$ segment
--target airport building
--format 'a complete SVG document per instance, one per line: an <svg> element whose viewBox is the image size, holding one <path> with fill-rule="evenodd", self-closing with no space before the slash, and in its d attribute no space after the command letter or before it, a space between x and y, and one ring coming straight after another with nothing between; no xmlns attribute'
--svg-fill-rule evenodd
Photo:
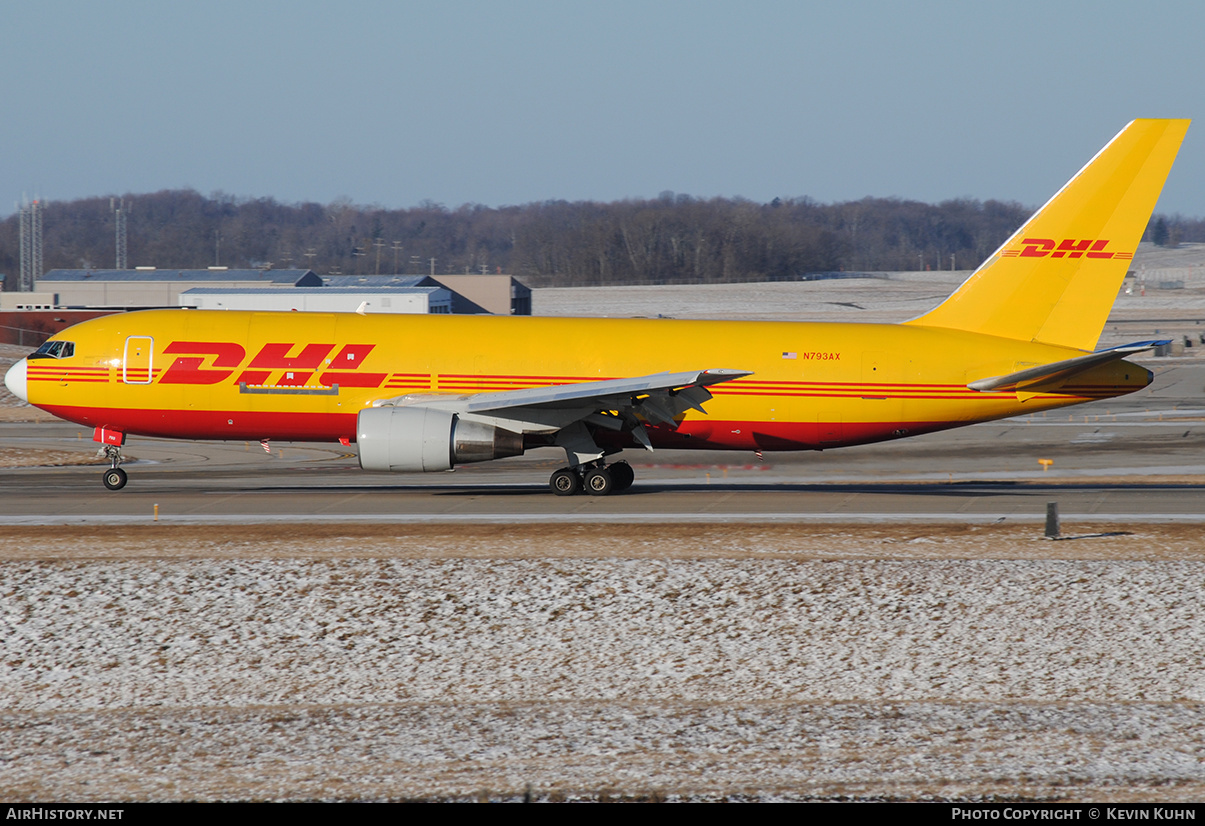
<svg viewBox="0 0 1205 826"><path fill-rule="evenodd" d="M196 287L181 293L179 306L208 310L298 311L422 314L448 314L452 312L452 293L443 287L381 287L361 288L325 287L301 287L288 289L256 288L227 289L211 287Z"/></svg>
<svg viewBox="0 0 1205 826"><path fill-rule="evenodd" d="M53 269L36 280L34 293L53 294L57 308L124 309L179 306L179 295L185 291L200 286L228 288L269 287L275 289L323 286L322 279L310 270L296 269L267 270L216 267L205 269L170 269L140 268L132 270L87 269Z"/></svg>
<svg viewBox="0 0 1205 826"><path fill-rule="evenodd" d="M139 309L178 307L271 311L309 311L387 313L427 313L531 315L531 290L510 275L456 275L416 276L376 275L319 275L308 269L235 269L216 266L204 269L160 269L143 267L131 270L103 269L53 269L36 280L34 292L0 292L0 342L36 347L51 335L69 325L94 316Z"/></svg>
<svg viewBox="0 0 1205 826"><path fill-rule="evenodd" d="M442 274L433 276L371 275L330 275L321 277L327 287L355 288L390 287L444 287L452 294L452 314L531 315L531 289L510 275L453 275Z"/></svg>
<svg viewBox="0 0 1205 826"><path fill-rule="evenodd" d="M236 269L212 267L191 270L140 268L134 270L84 269L58 269L50 271L37 280L34 293L11 293L4 296L6 302L38 307L123 310L156 307L195 306L181 301L183 293L200 288L232 292L316 288L361 289L365 299L380 289L411 288L433 288L447 290L451 298L451 312L457 314L531 315L531 290L510 275L447 275L425 276L375 275L319 275L308 269ZM256 299L251 306L230 308L257 309ZM412 309L395 311L425 312L429 310ZM443 308L438 300L430 306Z"/></svg>

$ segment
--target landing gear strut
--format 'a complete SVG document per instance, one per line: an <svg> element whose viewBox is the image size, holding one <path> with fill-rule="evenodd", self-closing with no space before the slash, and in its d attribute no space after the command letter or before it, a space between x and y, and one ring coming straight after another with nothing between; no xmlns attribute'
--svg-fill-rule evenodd
<svg viewBox="0 0 1205 826"><path fill-rule="evenodd" d="M104 485L107 489L116 491L122 489L128 481L128 474L119 467L121 461L120 448L114 445L106 444L101 447L101 454L111 462L111 468L104 473L102 479Z"/></svg>
<svg viewBox="0 0 1205 826"><path fill-rule="evenodd" d="M550 478L549 487L557 496L571 496L583 491L596 496L602 496L625 490L633 484L635 474L628 462L619 462L606 466L600 459L597 463L570 468L561 468L554 472Z"/></svg>

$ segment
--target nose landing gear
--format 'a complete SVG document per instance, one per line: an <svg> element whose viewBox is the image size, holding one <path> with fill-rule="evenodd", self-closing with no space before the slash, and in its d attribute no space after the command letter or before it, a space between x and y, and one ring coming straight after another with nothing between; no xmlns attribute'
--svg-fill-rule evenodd
<svg viewBox="0 0 1205 826"><path fill-rule="evenodd" d="M106 444L101 447L99 453L110 461L112 467L104 472L102 479L104 486L109 490L120 490L125 486L128 480L128 474L120 467L121 457L119 445Z"/></svg>

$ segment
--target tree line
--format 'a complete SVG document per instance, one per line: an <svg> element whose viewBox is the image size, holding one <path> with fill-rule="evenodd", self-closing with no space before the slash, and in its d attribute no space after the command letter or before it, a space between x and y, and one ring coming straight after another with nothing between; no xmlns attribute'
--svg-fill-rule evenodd
<svg viewBox="0 0 1205 826"><path fill-rule="evenodd" d="M975 268L1032 213L1018 203L959 199L934 205L886 197L823 205L805 197L758 203L738 198L699 198L667 192L654 199L632 199L608 203L552 201L496 208L470 204L453 209L428 201L407 210L358 205L345 198L329 204L283 204L271 198L238 198L221 193L204 196L192 190L169 190L126 197L128 265L167 268L307 268L325 274L505 272L521 277L532 286L729 282L791 279L815 272ZM44 263L46 268L113 268L116 248L114 198L96 197L43 204ZM1151 228L1164 243L1205 240L1205 220L1159 215ZM19 266L18 215L0 221L0 272L8 272L7 289L14 289Z"/></svg>

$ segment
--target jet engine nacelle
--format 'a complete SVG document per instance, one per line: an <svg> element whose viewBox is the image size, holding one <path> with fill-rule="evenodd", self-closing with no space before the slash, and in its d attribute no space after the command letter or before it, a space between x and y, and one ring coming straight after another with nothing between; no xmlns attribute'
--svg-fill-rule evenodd
<svg viewBox="0 0 1205 826"><path fill-rule="evenodd" d="M447 470L455 464L478 462L523 454L523 435L479 422L462 419L452 412L419 406L365 408L359 412L357 423L357 440L361 467L368 471L421 472Z"/></svg>

